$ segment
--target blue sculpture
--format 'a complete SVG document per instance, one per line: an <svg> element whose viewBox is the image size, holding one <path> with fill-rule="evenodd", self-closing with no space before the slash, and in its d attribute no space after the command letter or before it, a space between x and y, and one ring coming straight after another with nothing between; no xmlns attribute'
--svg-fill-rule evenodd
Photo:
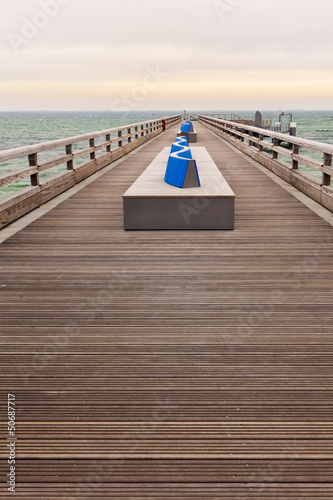
<svg viewBox="0 0 333 500"><path fill-rule="evenodd" d="M179 188L194 187L201 187L196 161L192 158L192 154L187 141L186 137L178 137L172 145L165 175L164 181L169 184Z"/></svg>
<svg viewBox="0 0 333 500"><path fill-rule="evenodd" d="M177 133L177 137L185 136L187 139L189 144L190 143L196 143L197 141L197 134L194 129L192 122L188 121L182 123L179 132Z"/></svg>
<svg viewBox="0 0 333 500"><path fill-rule="evenodd" d="M181 124L181 129L180 127L181 132L193 132L194 130L192 122L185 122Z"/></svg>

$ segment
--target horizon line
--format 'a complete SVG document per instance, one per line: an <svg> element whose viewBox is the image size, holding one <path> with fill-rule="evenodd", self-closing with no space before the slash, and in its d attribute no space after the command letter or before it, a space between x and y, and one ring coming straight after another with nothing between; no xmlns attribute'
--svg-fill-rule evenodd
<svg viewBox="0 0 333 500"><path fill-rule="evenodd" d="M118 111L113 110L93 109L77 109L73 110L59 109L22 109L0 110L0 113L31 112L50 112L48 113L65 112L71 113L80 112L112 113L127 114L134 113L161 112L178 112L182 114L186 111L186 114L202 112L213 113L218 113L222 114L225 113L248 112L254 112L258 111L258 108L246 109L227 109L221 110L213 109L191 110L187 110L183 109L182 111L175 109L170 108L168 109L154 109L140 110ZM323 108L287 108L291 111L322 111L333 112L333 108L321 109ZM280 112L279 110L270 108L260 108L259 111L268 111L278 113ZM280 109L282 113L288 111Z"/></svg>

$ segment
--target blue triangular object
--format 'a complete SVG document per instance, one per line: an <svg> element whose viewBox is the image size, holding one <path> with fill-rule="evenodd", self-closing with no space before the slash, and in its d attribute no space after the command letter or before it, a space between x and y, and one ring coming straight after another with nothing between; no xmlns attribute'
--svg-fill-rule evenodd
<svg viewBox="0 0 333 500"><path fill-rule="evenodd" d="M196 175L197 179L197 183L196 185L200 187L200 181L196 161L192 159L192 154L187 141L186 137L178 137L173 145L172 145L169 157L166 171L164 181L167 183L176 187L183 188L188 170L190 162L191 162L191 173L193 168L195 168ZM192 183L193 181L193 174L192 176ZM186 184L188 185L188 181Z"/></svg>

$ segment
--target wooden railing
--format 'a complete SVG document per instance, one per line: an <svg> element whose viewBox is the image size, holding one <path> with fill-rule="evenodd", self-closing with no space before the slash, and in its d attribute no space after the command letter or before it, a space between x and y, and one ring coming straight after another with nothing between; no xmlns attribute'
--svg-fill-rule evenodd
<svg viewBox="0 0 333 500"><path fill-rule="evenodd" d="M208 113L204 116L214 117L226 120L234 121L238 122L243 123L247 122L247 120L238 115L234 113ZM182 119L185 120L197 120L200 115L200 113L193 113L187 112L182 114Z"/></svg>
<svg viewBox="0 0 333 500"><path fill-rule="evenodd" d="M14 160L22 161L27 158L26 165L22 167L6 173L0 176L0 187L9 186L19 181L26 179L30 185L0 200L0 228L4 226L43 204L86 178L99 170L115 161L163 131L163 118L143 122L77 136L13 149L0 152L0 172L1 164ZM181 121L181 115L173 115L165 118L167 129ZM63 170L54 174L50 170L50 177L40 180L40 173L62 165ZM48 152L47 159L40 160L39 154ZM59 153L59 148L65 150Z"/></svg>
<svg viewBox="0 0 333 500"><path fill-rule="evenodd" d="M331 183L331 178L333 174L332 160L333 150L333 145L300 138L251 126L243 125L228 121L209 117L204 115L199 115L199 121L208 128L264 166L313 199L333 212L333 187ZM315 159L309 155L314 152L321 153L322 159ZM280 146L282 142L289 144L289 148ZM308 167L309 172L301 170L302 166ZM320 172L320 178L316 178L315 172Z"/></svg>

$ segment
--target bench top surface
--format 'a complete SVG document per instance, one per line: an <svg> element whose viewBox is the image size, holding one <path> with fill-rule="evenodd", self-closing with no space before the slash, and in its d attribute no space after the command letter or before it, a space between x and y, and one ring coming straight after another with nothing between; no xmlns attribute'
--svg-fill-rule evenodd
<svg viewBox="0 0 333 500"><path fill-rule="evenodd" d="M201 187L187 188L180 188L172 186L164 182L164 178L168 159L170 152L170 147L167 147L162 150L148 167L126 192L122 197L126 198L147 197L151 198L156 197L208 197L217 198L215 197L232 198L236 197L234 193L207 151L205 147L191 147L192 155L197 162L197 166L201 183Z"/></svg>

